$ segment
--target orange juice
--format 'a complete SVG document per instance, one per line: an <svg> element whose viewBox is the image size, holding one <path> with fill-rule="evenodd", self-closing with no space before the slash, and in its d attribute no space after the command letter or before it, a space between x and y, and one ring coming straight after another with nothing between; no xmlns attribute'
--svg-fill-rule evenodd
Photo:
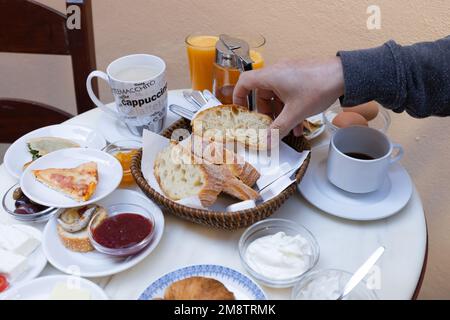
<svg viewBox="0 0 450 320"><path fill-rule="evenodd" d="M253 61L253 69L255 70L264 67L264 60L262 54L259 52L254 50L250 50L250 56Z"/></svg>
<svg viewBox="0 0 450 320"><path fill-rule="evenodd" d="M219 38L215 36L205 36L189 36L186 40L190 71L192 89L197 90L202 90L206 89L212 91L213 75L213 66L215 59L215 46Z"/></svg>

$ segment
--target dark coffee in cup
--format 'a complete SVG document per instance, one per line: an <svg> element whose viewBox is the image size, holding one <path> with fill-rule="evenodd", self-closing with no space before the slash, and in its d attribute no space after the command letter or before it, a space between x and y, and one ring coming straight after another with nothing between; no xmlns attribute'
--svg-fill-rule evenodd
<svg viewBox="0 0 450 320"><path fill-rule="evenodd" d="M347 152L349 153L344 153L348 156L352 158L363 160L373 160L376 158L372 156L364 153L354 152Z"/></svg>
<svg viewBox="0 0 450 320"><path fill-rule="evenodd" d="M400 145L392 143L385 134L375 129L361 126L354 126L336 131L331 140L327 164L327 176L330 182L339 188L348 192L357 193L367 193L375 191L382 185L388 174L389 167L402 158L403 150Z"/></svg>

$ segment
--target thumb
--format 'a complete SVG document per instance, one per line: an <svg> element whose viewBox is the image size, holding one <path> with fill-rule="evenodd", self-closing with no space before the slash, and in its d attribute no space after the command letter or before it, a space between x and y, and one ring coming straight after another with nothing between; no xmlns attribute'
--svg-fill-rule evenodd
<svg viewBox="0 0 450 320"><path fill-rule="evenodd" d="M279 115L270 126L270 130L278 130L279 132L279 138L283 138L288 135L291 130L297 125L299 121L298 120L291 110L290 105L286 104L283 109L281 113Z"/></svg>

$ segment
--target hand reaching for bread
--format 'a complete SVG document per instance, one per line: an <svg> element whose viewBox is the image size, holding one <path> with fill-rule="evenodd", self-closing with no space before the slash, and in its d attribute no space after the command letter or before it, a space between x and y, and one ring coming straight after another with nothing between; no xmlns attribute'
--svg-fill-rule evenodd
<svg viewBox="0 0 450 320"><path fill-rule="evenodd" d="M301 124L307 117L318 114L327 108L340 96L344 93L344 84L342 66L339 56L323 60L299 61L289 60L272 65L259 70L249 71L242 74L234 90L234 103L245 106L249 92L257 89L257 103L259 112L266 114L275 119L270 128L279 130L279 137L284 138L293 128L295 136L300 136L302 132Z"/></svg>

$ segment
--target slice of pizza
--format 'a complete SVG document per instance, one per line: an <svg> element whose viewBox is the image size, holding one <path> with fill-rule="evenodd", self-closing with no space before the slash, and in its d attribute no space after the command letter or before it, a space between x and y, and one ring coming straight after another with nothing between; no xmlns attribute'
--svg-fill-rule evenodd
<svg viewBox="0 0 450 320"><path fill-rule="evenodd" d="M75 168L59 169L52 168L40 170L33 170L33 173L36 179L48 187L54 190L64 194L80 202L89 200L95 192L98 181L98 175L97 164L94 162L87 162Z"/></svg>

